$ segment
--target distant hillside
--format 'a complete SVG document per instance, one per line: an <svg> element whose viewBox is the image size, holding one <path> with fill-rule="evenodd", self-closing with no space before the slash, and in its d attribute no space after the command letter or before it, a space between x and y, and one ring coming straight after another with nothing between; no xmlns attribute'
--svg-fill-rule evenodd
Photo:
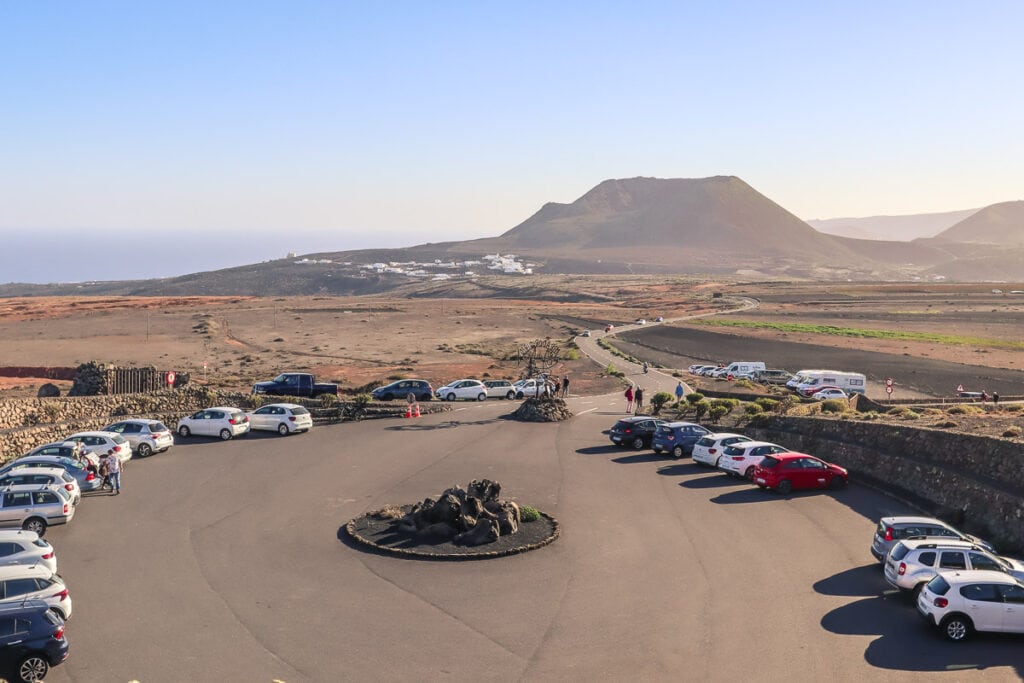
<svg viewBox="0 0 1024 683"><path fill-rule="evenodd" d="M992 205L984 208L935 236L936 242L953 242L982 243L1000 245L1024 245L1024 201L1011 201Z"/></svg>
<svg viewBox="0 0 1024 683"><path fill-rule="evenodd" d="M831 219L811 219L806 222L818 231L828 234L858 239L908 241L920 238L932 237L974 214L979 209L970 209L950 212L907 215L835 218Z"/></svg>

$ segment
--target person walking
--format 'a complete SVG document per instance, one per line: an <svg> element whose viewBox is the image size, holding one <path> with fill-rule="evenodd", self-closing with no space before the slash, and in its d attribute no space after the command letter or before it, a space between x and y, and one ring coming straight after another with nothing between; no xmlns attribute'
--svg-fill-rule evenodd
<svg viewBox="0 0 1024 683"><path fill-rule="evenodd" d="M643 389L638 386L635 392L635 414L641 414L643 406Z"/></svg>
<svg viewBox="0 0 1024 683"><path fill-rule="evenodd" d="M567 374L562 377L562 397L567 399L568 395L570 381Z"/></svg>
<svg viewBox="0 0 1024 683"><path fill-rule="evenodd" d="M119 495L121 486L121 466L120 462L112 450L110 450L104 461L107 471L107 477L111 486L113 495Z"/></svg>
<svg viewBox="0 0 1024 683"><path fill-rule="evenodd" d="M992 395L993 401L994 406L998 406L999 402L999 393L995 390Z"/></svg>
<svg viewBox="0 0 1024 683"><path fill-rule="evenodd" d="M675 394L677 401L681 401L684 395L684 389L681 381L678 381L675 390Z"/></svg>
<svg viewBox="0 0 1024 683"><path fill-rule="evenodd" d="M632 412L634 397L634 393L632 384L626 390L624 394L627 402L626 408L626 412L628 413Z"/></svg>

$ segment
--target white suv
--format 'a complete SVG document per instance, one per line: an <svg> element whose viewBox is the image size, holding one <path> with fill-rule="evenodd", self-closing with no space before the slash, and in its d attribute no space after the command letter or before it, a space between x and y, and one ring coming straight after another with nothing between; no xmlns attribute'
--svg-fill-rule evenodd
<svg viewBox="0 0 1024 683"><path fill-rule="evenodd" d="M745 441L724 446L717 466L722 471L735 476L752 479L753 470L766 456L790 451L786 448L776 444L760 441Z"/></svg>
<svg viewBox="0 0 1024 683"><path fill-rule="evenodd" d="M903 591L911 591L915 598L923 587L939 572L955 570L990 570L1003 572L1024 580L1024 563L1014 559L1000 557L968 541L938 539L900 540L891 549L884 565L884 575L889 584Z"/></svg>
<svg viewBox="0 0 1024 683"><path fill-rule="evenodd" d="M34 599L42 600L65 620L72 616L72 602L64 580L58 575L42 565L21 566L13 565L0 568L0 602L8 603Z"/></svg>
<svg viewBox="0 0 1024 683"><path fill-rule="evenodd" d="M457 380L439 388L436 392L437 398L441 400L453 401L457 399L474 400L484 401L487 397L487 389L481 381L473 379L465 379L461 380Z"/></svg>
<svg viewBox="0 0 1024 683"><path fill-rule="evenodd" d="M939 628L946 638L955 642L963 641L976 631L1016 633L1024 633L1024 581L1001 572L981 570L938 573L922 590L917 599L917 610L931 623Z"/></svg>
<svg viewBox="0 0 1024 683"><path fill-rule="evenodd" d="M734 444L753 441L747 436L724 432L708 434L699 439L693 447L691 457L696 463L713 467L717 467L725 447Z"/></svg>

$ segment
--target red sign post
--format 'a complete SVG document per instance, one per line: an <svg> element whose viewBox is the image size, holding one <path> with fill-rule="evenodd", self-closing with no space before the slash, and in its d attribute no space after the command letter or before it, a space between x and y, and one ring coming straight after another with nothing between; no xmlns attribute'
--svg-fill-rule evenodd
<svg viewBox="0 0 1024 683"><path fill-rule="evenodd" d="M173 387L176 378L176 374L172 371L168 371L166 374L165 379L169 387Z"/></svg>

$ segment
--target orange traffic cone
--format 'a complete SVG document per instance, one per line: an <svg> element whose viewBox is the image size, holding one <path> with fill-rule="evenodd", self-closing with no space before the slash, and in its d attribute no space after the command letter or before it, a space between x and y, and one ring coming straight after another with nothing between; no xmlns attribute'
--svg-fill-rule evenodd
<svg viewBox="0 0 1024 683"><path fill-rule="evenodd" d="M418 402L417 404L416 402L415 407L414 417L421 417L420 408Z"/></svg>
<svg viewBox="0 0 1024 683"><path fill-rule="evenodd" d="M406 418L411 418L412 416L412 406L411 404L407 404L407 408L406 412L404 416Z"/></svg>

